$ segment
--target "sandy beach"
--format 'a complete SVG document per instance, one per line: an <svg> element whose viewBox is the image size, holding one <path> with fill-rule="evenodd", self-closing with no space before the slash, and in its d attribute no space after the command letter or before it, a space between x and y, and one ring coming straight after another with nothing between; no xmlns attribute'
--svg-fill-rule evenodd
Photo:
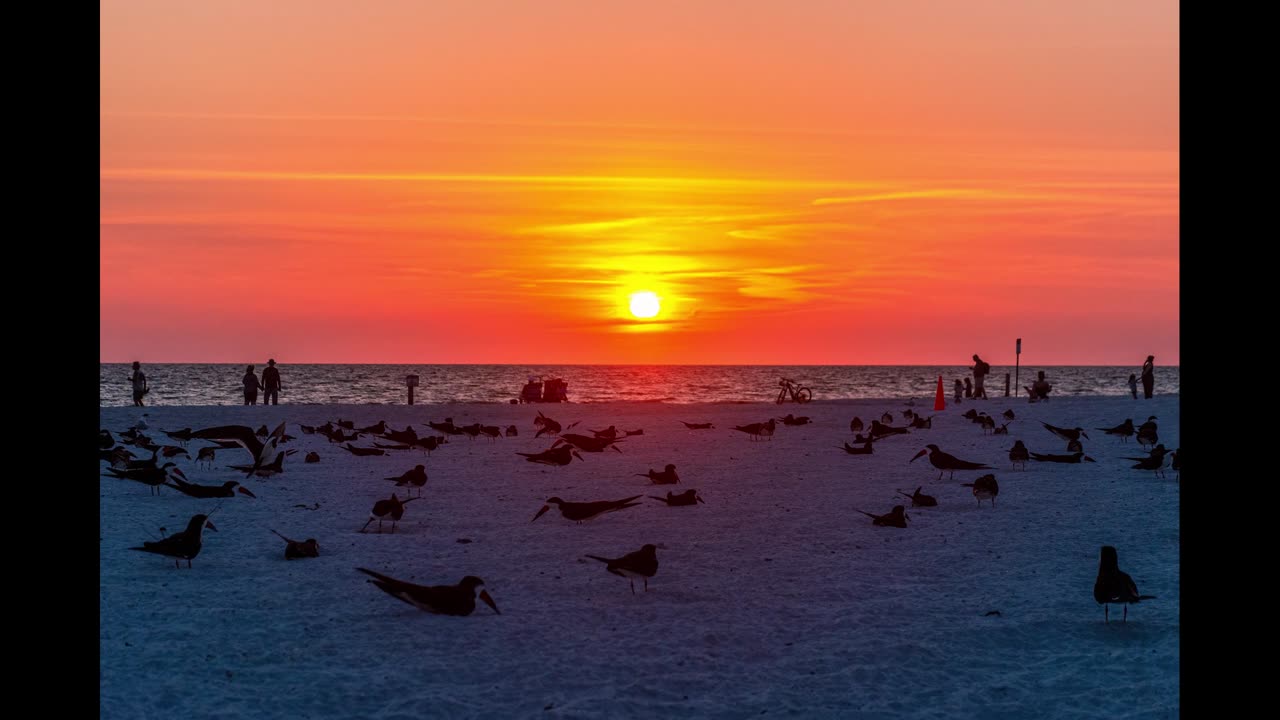
<svg viewBox="0 0 1280 720"><path fill-rule="evenodd" d="M623 403L516 406L496 404L102 408L100 426L118 434L147 413L148 434L164 444L162 429L286 423L297 452L275 478L245 480L258 499L202 500L124 480L100 478L101 717L333 718L672 717L1174 718L1179 712L1179 483L1129 468L1144 451L1093 429L1158 416L1160 443L1179 447L1178 396L1145 401L1113 397L1058 398L1038 405L1010 397L950 406L927 428L878 441L873 455L851 456L840 449L855 415L867 423L889 410L900 427L905 401L682 405ZM516 424L520 436L495 440L456 437L429 458L417 450L360 458L298 427L339 419L428 433L426 422ZM423 584L455 584L466 574L483 578L502 615L481 606L468 618L425 614L378 591L356 566ZM539 409L577 432L611 426L645 433L563 468L534 464L515 454L547 449L531 422ZM1091 593L1101 545L1116 545L1121 566L1153 600L1129 607L1129 621L1105 624ZM706 504L672 509L655 500L578 526L552 511L530 523L548 496L578 501L656 495L696 488ZM215 524L192 568L128 548L216 507ZM396 533L359 533L375 500L390 497L396 477L421 462L430 476L421 501L410 503ZM1086 429L1085 451L1096 464L1031 463L1026 471L1011 471L1006 451L1019 438L1035 453L1065 453L1065 443L1037 422ZM617 556L656 543L660 568L643 593L583 555ZM910 508L907 529L876 527L855 508L883 514L918 486L939 499L938 508ZM249 460L244 450L220 450L214 470L176 460L191 481L210 485L245 477L226 466ZM909 462L927 444L996 468L939 478L926 458ZM811 416L812 425L778 428L772 440L756 442L731 428L788 413ZM970 408L1017 414L1008 436L989 436L959 414ZM296 539L317 538L321 557L287 562L273 529ZM960 485L993 471L1001 487L994 508ZM677 465L681 484L658 487L636 475ZM713 430L689 431L679 421L715 423ZM915 402L914 411L931 415L932 398ZM301 462L310 450L322 456L318 465Z"/></svg>

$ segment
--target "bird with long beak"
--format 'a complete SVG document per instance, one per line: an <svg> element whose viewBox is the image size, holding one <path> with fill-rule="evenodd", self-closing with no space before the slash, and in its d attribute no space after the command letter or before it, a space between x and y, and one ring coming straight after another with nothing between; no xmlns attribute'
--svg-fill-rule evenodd
<svg viewBox="0 0 1280 720"><path fill-rule="evenodd" d="M360 428L357 432L368 434L373 434L382 435L386 433L387 429L385 420L380 420L378 423L364 428Z"/></svg>
<svg viewBox="0 0 1280 720"><path fill-rule="evenodd" d="M906 528L908 516L903 505L895 505L889 513L878 515L856 509L855 511L873 518L873 526L880 526Z"/></svg>
<svg viewBox="0 0 1280 720"><path fill-rule="evenodd" d="M165 484L189 496L200 498L232 498L238 493L256 499L256 495L236 481L228 481L220 485L206 485L191 483L175 478L170 478L171 482Z"/></svg>
<svg viewBox="0 0 1280 720"><path fill-rule="evenodd" d="M638 495L622 499L610 501L570 502L564 501L558 497L547 498L545 505L537 512L531 522L535 521L549 510L551 505L556 505L563 517L579 524L583 522L595 519L605 514L640 505L637 501L642 496Z"/></svg>
<svg viewBox="0 0 1280 720"><path fill-rule="evenodd" d="M853 455L866 455L873 454L873 448L871 439L867 439L861 448L851 446L847 441L843 443L843 448L846 453Z"/></svg>
<svg viewBox="0 0 1280 720"><path fill-rule="evenodd" d="M681 421L683 425L685 425L688 430L714 429L713 423L692 423Z"/></svg>
<svg viewBox="0 0 1280 720"><path fill-rule="evenodd" d="M876 439L892 435L905 434L909 434L909 430L905 427L893 427L889 425L880 423L879 421L873 420L870 428L868 434L872 437Z"/></svg>
<svg viewBox="0 0 1280 720"><path fill-rule="evenodd" d="M651 469L646 473L636 475L649 478L653 484L676 484L680 482L679 477L676 472L676 466L673 464L667 464L664 470L659 472Z"/></svg>
<svg viewBox="0 0 1280 720"><path fill-rule="evenodd" d="M391 430L384 434L385 438L394 442L411 445L418 439L418 435L411 425L408 425L404 431L399 431Z"/></svg>
<svg viewBox="0 0 1280 720"><path fill-rule="evenodd" d="M354 455L359 456L381 456L386 454L386 450L379 448L362 448L351 445L349 442L341 446L342 447Z"/></svg>
<svg viewBox="0 0 1280 720"><path fill-rule="evenodd" d="M543 452L534 454L517 452L516 454L525 457L528 462L557 466L566 466L570 464L574 457L583 461L582 457L572 445L565 444L563 445L555 446Z"/></svg>
<svg viewBox="0 0 1280 720"><path fill-rule="evenodd" d="M1124 604L1123 622L1127 622L1127 605L1145 600L1156 599L1155 595L1141 595L1131 577L1118 568L1118 557L1116 549L1112 546L1101 546L1099 569L1094 588L1094 597L1096 602L1104 605L1104 622L1109 622L1109 604Z"/></svg>
<svg viewBox="0 0 1280 720"><path fill-rule="evenodd" d="M1126 419L1124 422L1111 428L1096 428L1102 430L1105 434L1119 436L1122 442L1127 442L1128 438L1132 437L1136 433L1132 419Z"/></svg>
<svg viewBox="0 0 1280 720"><path fill-rule="evenodd" d="M199 448L196 459L197 465L206 465L210 467L216 460L216 452L219 448L214 446Z"/></svg>
<svg viewBox="0 0 1280 720"><path fill-rule="evenodd" d="M430 458L431 453L444 444L447 444L447 439L443 436L428 436L420 438L411 445L424 449Z"/></svg>
<svg viewBox="0 0 1280 720"><path fill-rule="evenodd" d="M133 480L150 486L152 490L150 494L159 494L161 486L171 479L186 481L186 477L175 463L170 462L158 467L141 468L121 470L107 467L106 472L115 477L125 479Z"/></svg>
<svg viewBox="0 0 1280 720"><path fill-rule="evenodd" d="M792 414L786 414L788 415L776 419L781 421L788 426L800 426L812 423L811 420L808 416L801 416L797 417Z"/></svg>
<svg viewBox="0 0 1280 720"><path fill-rule="evenodd" d="M993 474L988 474L978 478L972 483L962 483L962 486L971 487L972 491L980 507L982 499L987 499L991 501L994 508L995 498L998 494L999 490L998 484Z"/></svg>
<svg viewBox="0 0 1280 720"><path fill-rule="evenodd" d="M656 555L656 546L652 544L644 544L641 549L617 558L608 558L592 555L586 555L585 557L606 563L608 572L626 578L630 581L631 589L634 596L634 579L641 578L644 582L644 589L647 593L647 580L655 575L658 569L658 561Z"/></svg>
<svg viewBox="0 0 1280 720"><path fill-rule="evenodd" d="M191 518L185 530L174 534L157 541L144 541L142 547L131 547L131 549L175 558L175 568L180 568L180 560L187 560L190 569L192 560L200 553L202 546L202 532L206 527L216 532L216 528L205 514L197 514Z"/></svg>
<svg viewBox="0 0 1280 720"><path fill-rule="evenodd" d="M428 478L424 465L418 464L412 469L397 477L387 477L386 480L394 481L398 487L412 487L418 489L418 496L421 497L421 490L427 482Z"/></svg>
<svg viewBox="0 0 1280 720"><path fill-rule="evenodd" d="M401 501L393 491L392 498L376 501L371 510L369 519L359 532L364 533L369 524L375 520L379 523L378 528L380 534L382 531L382 523L387 520L393 521L392 532L395 532L397 523L404 516L404 506L418 498L408 498Z"/></svg>
<svg viewBox="0 0 1280 720"><path fill-rule="evenodd" d="M289 449L288 451L279 453L271 463L255 466L243 466L231 465L229 468L245 472L246 477L255 476L266 478L280 474L284 472L283 463L284 457L297 451Z"/></svg>
<svg viewBox="0 0 1280 720"><path fill-rule="evenodd" d="M563 434L553 443L552 448L562 444L568 444L584 452L600 453L609 448L621 453L620 449L616 444L622 440L589 437L577 434Z"/></svg>
<svg viewBox="0 0 1280 720"><path fill-rule="evenodd" d="M1144 458L1139 458L1131 457L1123 459L1137 462L1132 467L1133 469L1152 470L1156 476L1164 476L1164 468L1171 463L1172 459L1168 454L1168 452L1163 444L1158 444L1155 448L1151 450L1149 456Z"/></svg>
<svg viewBox="0 0 1280 720"><path fill-rule="evenodd" d="M374 585L387 594L428 613L456 616L469 616L475 609L477 596L475 592L476 588L484 585L484 581L474 576L466 576L455 586L423 586L396 579L364 568L355 568L360 572L373 577L368 582ZM486 590L481 590L478 597L493 609L496 614L501 614L492 598Z"/></svg>
<svg viewBox="0 0 1280 720"><path fill-rule="evenodd" d="M993 469L989 466L984 464L962 460L942 451L934 444L928 444L925 449L916 454L908 463L912 462L920 457L928 455L930 463L936 468L940 470L939 481L944 472L950 472L953 480L955 470L966 470Z"/></svg>
<svg viewBox="0 0 1280 720"><path fill-rule="evenodd" d="M535 435L535 439L543 434L553 435L557 435L562 431L562 427L560 423L546 416L539 410L538 415L533 422L535 427L539 428Z"/></svg>
<svg viewBox="0 0 1280 720"><path fill-rule="evenodd" d="M771 418L766 422L760 423L753 423L746 425L733 427L735 430L746 433L754 440L758 440L763 437L769 437L770 441L776 429L776 421Z"/></svg>
<svg viewBox="0 0 1280 720"><path fill-rule="evenodd" d="M897 493L912 500L912 507L934 507L938 505L937 499L935 497L922 493L922 485L914 493L909 495L899 489Z"/></svg>
<svg viewBox="0 0 1280 720"><path fill-rule="evenodd" d="M1078 452L1066 455L1054 454L1045 454L1030 452L1031 459L1041 462L1052 462L1070 464L1078 464L1084 462L1097 462L1092 458L1087 456L1082 452Z"/></svg>
<svg viewBox="0 0 1280 720"><path fill-rule="evenodd" d="M612 440L617 438L619 434L615 426L611 425L604 430L592 431L594 437L598 439L603 439Z"/></svg>
<svg viewBox="0 0 1280 720"><path fill-rule="evenodd" d="M1009 458L1014 469L1019 463L1025 469L1030 457L1029 451L1024 444L1022 440L1016 440L1013 447L1009 451Z"/></svg>
<svg viewBox="0 0 1280 720"><path fill-rule="evenodd" d="M286 541L285 560L319 557L319 548L318 543L315 539L311 538L301 542L289 539L273 529L270 531Z"/></svg>
<svg viewBox="0 0 1280 720"><path fill-rule="evenodd" d="M1081 436L1088 440L1087 434L1081 427L1071 428L1064 428L1051 425L1042 421L1039 421L1044 427L1052 433L1066 440L1079 440Z"/></svg>
<svg viewBox="0 0 1280 720"><path fill-rule="evenodd" d="M657 496L649 496L650 498L664 502L669 506L675 507L680 506L692 506L698 503L706 503L698 494L696 490L691 489L679 494L673 494L670 490L665 498Z"/></svg>

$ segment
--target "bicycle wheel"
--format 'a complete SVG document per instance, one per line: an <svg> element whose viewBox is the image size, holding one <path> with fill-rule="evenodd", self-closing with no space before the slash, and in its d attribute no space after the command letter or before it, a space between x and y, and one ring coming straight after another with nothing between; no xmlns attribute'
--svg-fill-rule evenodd
<svg viewBox="0 0 1280 720"><path fill-rule="evenodd" d="M787 390L785 388L780 391L776 400L776 404L782 404L785 402Z"/></svg>
<svg viewBox="0 0 1280 720"><path fill-rule="evenodd" d="M808 403L812 398L812 391L806 387L800 387L796 393L795 398L798 403Z"/></svg>

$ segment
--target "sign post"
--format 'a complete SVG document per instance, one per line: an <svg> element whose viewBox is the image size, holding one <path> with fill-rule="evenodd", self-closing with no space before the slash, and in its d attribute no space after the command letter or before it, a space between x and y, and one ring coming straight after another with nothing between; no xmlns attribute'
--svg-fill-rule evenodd
<svg viewBox="0 0 1280 720"><path fill-rule="evenodd" d="M408 405L412 406L414 403L414 388L418 386L419 382L419 376L415 374L406 375L406 382L408 394Z"/></svg>
<svg viewBox="0 0 1280 720"><path fill-rule="evenodd" d="M1020 383L1018 379L1018 374L1020 367L1021 338L1017 338L1016 343L1015 379L1015 397L1018 397L1018 388L1020 388Z"/></svg>

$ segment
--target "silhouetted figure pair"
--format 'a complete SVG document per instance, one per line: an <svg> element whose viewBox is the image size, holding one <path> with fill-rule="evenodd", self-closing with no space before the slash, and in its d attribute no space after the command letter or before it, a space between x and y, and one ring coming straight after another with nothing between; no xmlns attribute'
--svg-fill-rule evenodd
<svg viewBox="0 0 1280 720"><path fill-rule="evenodd" d="M1154 355L1149 355L1142 368L1141 377L1145 399L1150 399L1153 397L1154 377Z"/></svg>

